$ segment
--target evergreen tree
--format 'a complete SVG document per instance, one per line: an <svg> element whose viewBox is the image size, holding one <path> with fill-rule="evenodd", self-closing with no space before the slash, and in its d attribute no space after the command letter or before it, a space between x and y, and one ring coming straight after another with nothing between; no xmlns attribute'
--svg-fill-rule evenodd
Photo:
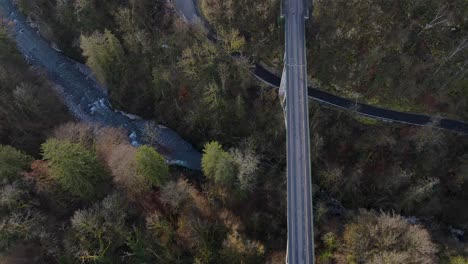
<svg viewBox="0 0 468 264"><path fill-rule="evenodd" d="M87 57L87 65L92 69L96 76L96 77L101 83L106 85L110 88L118 87L122 85L121 83L124 79L125 75L125 64L124 51L119 41L110 30L105 30L104 33L96 32L89 36L82 35L80 46L83 51L83 56Z"/></svg>
<svg viewBox="0 0 468 264"><path fill-rule="evenodd" d="M218 142L214 141L206 144L203 151L202 164L202 169L204 173L208 178L212 179L215 183L225 185L232 185L234 182L237 168L236 167L232 156L227 152L223 150L221 145Z"/></svg>
<svg viewBox="0 0 468 264"><path fill-rule="evenodd" d="M65 190L85 200L90 200L99 196L106 176L102 166L94 153L87 149L82 145L54 139L50 139L42 145L43 157L49 164L51 176L56 179Z"/></svg>
<svg viewBox="0 0 468 264"><path fill-rule="evenodd" d="M152 186L160 186L164 185L167 181L169 177L169 168L164 159L154 148L147 146L141 146L137 151L136 155L136 159L137 173L147 179Z"/></svg>

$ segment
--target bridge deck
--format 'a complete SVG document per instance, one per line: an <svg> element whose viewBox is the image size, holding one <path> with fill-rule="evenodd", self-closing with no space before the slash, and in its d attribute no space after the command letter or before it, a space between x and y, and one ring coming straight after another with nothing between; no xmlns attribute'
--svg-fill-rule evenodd
<svg viewBox="0 0 468 264"><path fill-rule="evenodd" d="M307 83L305 43L305 22L306 10L303 0L289 0L286 9L283 10L286 20L285 32L286 36L285 66L286 70L286 102L285 111L287 127L287 163L288 185L288 246L287 263L314 263L312 195L310 164L309 127Z"/></svg>

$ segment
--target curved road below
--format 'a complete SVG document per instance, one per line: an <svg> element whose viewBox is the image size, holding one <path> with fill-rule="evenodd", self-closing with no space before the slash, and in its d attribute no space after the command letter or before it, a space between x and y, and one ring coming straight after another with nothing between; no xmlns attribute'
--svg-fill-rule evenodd
<svg viewBox="0 0 468 264"><path fill-rule="evenodd" d="M81 121L126 129L132 144L136 146L144 144L143 133L145 126L152 123L113 109L108 100L108 96L103 88L90 75L90 69L83 65L68 58L54 49L48 41L41 37L37 30L27 23L25 17L20 14L11 0L0 0L0 18L10 26L10 32L16 41L17 47L29 63L38 67L45 69L49 77L55 84L56 90L75 117ZM200 170L201 160L201 153L194 148L191 144L181 138L175 131L160 125L155 125L150 127L156 130L157 137L155 147L166 159L169 164L176 164L191 169Z"/></svg>
<svg viewBox="0 0 468 264"><path fill-rule="evenodd" d="M468 134L468 123L463 122L446 118L434 118L427 115L401 112L355 102L355 101L337 96L314 87L308 87L308 94L309 98L317 101L325 105L328 105L346 110L355 112L362 115L388 122L396 122L422 126L430 126L462 133ZM200 21L206 22L202 20L197 7L196 0L172 0L176 11L179 15L185 18L191 23L196 23ZM259 64L254 64L251 70L252 74L262 81L278 89L281 82L281 78L263 67ZM215 32L210 32L208 38L213 41L216 41ZM209 25L204 25L209 29Z"/></svg>
<svg viewBox="0 0 468 264"><path fill-rule="evenodd" d="M89 68L68 58L51 47L50 43L38 34L37 30L29 25L24 17L20 14L11 0L0 0L0 17L4 20L8 20L12 26L11 31L19 50L30 64L38 66L46 70L51 80L55 82L57 91L70 110L79 120L110 126L124 128L129 132L129 137L133 145L143 144L143 129L150 121L142 120L113 109L103 88L91 77ZM308 87L308 96L317 101L379 119L417 125L429 125L433 119L428 116L394 111L362 104L357 104L353 101L333 95L315 88ZM166 127L158 125L154 129L158 131L157 146L158 151L164 154L169 164L176 164L191 169L200 170L201 153L194 148L191 144L184 140L174 131ZM185 16L189 22L194 23L200 20L194 0L173 0L177 11ZM256 63L252 69L253 75L274 87L280 87L281 78L270 72ZM442 119L435 126L438 127L468 134L468 124L460 121L446 119ZM214 34L210 33L210 39L215 40Z"/></svg>

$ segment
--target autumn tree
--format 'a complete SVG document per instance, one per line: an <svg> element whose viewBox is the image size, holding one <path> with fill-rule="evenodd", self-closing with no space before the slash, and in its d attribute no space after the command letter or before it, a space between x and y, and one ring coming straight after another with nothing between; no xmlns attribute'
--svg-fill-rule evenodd
<svg viewBox="0 0 468 264"><path fill-rule="evenodd" d="M387 213L377 213L370 211L361 210L354 220L345 226L345 230L343 236L343 245L339 248L344 254L343 258L352 262L375 263L387 263L391 264L406 263L413 264L428 263L426 264L435 263L437 250L428 232L422 227L418 225L413 225L398 215Z"/></svg>
<svg viewBox="0 0 468 264"><path fill-rule="evenodd" d="M169 178L169 168L164 158L151 147L147 146L143 146L138 148L126 143L120 142L119 137L108 140L101 138L103 135L98 137L98 148L102 153L101 155L112 175L114 183L125 191L131 200L139 199L149 193L153 187L159 187L164 185Z"/></svg>
<svg viewBox="0 0 468 264"><path fill-rule="evenodd" d="M222 256L224 263L263 263L264 259L265 250L263 245L257 241L253 241L246 238L236 230L233 230L226 238L223 243Z"/></svg>
<svg viewBox="0 0 468 264"><path fill-rule="evenodd" d="M224 49L230 54L239 53L243 52L244 49L246 44L244 38L242 37L237 29L231 29L227 30L221 30L218 32L222 42L223 46Z"/></svg>
<svg viewBox="0 0 468 264"><path fill-rule="evenodd" d="M193 187L189 184L187 180L179 179L180 180L168 182L161 190L161 201L169 205L176 212L186 207L191 201L191 196L190 192Z"/></svg>
<svg viewBox="0 0 468 264"><path fill-rule="evenodd" d="M28 209L10 211L7 215L3 216L0 221L1 226L0 239L0 251L5 252L21 240L23 243L37 239L43 238L46 239L50 239L44 228L47 222L44 215L36 210L28 208Z"/></svg>
<svg viewBox="0 0 468 264"><path fill-rule="evenodd" d="M112 147L109 151L106 161L113 177L113 181L120 187L124 189L130 198L136 198L147 194L151 189L152 185L147 178L137 172L137 165L136 158L137 148L134 147L128 144L120 144Z"/></svg>
<svg viewBox="0 0 468 264"><path fill-rule="evenodd" d="M85 123L68 122L68 123L63 124L54 129L53 137L59 140L66 140L70 142L80 144L90 149L94 147L95 143L95 128L91 124Z"/></svg>
<svg viewBox="0 0 468 264"><path fill-rule="evenodd" d="M47 222L46 215L37 208L39 202L31 195L32 191L31 186L24 181L20 179L8 184L0 186L0 253L0 261L2 264L1 256L11 252L14 248L25 244L36 243L36 248L41 248L42 244L51 253L56 252L56 248L53 241L50 233L47 229Z"/></svg>
<svg viewBox="0 0 468 264"><path fill-rule="evenodd" d="M89 208L76 211L71 219L71 230L72 234L71 241L74 245L72 249L75 258L85 262L112 263L116 263L118 254L117 249L125 244L125 240L129 232L125 224L127 217L128 206L124 198L115 193L106 197L100 202Z"/></svg>

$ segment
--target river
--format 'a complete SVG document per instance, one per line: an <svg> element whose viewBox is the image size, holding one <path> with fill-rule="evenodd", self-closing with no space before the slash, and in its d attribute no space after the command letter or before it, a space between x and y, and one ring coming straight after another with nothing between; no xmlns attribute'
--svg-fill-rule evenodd
<svg viewBox="0 0 468 264"><path fill-rule="evenodd" d="M105 91L94 78L90 77L90 68L70 59L54 48L52 44L41 36L37 30L27 23L26 19L17 9L11 0L0 0L0 15L9 22L11 34L15 41L19 50L29 64L40 67L46 71L51 81L55 83L55 89L69 109L78 120L104 126L109 126L126 129L131 143L135 146L144 145L143 132L146 125L154 122L147 120L143 120L139 118L113 109ZM175 164L189 169L200 170L201 162L201 153L193 147L193 145L181 138L175 131L161 125L152 125L151 127L156 130L157 140L156 149L165 156L168 164Z"/></svg>

